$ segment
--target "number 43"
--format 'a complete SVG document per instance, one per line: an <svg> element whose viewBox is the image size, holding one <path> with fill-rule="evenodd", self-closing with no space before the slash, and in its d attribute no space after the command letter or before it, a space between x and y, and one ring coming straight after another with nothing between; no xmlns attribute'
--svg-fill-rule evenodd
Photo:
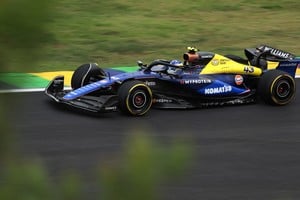
<svg viewBox="0 0 300 200"><path fill-rule="evenodd" d="M254 72L254 68L251 66L245 66L244 69L245 72L248 73L253 73Z"/></svg>

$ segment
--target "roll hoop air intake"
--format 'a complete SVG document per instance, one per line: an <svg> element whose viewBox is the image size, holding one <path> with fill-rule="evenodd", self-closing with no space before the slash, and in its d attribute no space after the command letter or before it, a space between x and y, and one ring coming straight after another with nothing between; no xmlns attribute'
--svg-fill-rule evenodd
<svg viewBox="0 0 300 200"><path fill-rule="evenodd" d="M201 58L200 54L196 53L198 52L198 49L194 47L187 47L188 52L183 54L183 58L185 62L196 62Z"/></svg>

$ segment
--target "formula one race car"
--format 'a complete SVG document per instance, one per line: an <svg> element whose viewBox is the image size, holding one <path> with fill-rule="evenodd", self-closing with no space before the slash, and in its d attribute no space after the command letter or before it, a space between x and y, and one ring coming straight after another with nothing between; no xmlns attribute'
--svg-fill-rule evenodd
<svg viewBox="0 0 300 200"><path fill-rule="evenodd" d="M101 69L96 63L86 64L82 65L74 71L71 81L72 90L64 90L64 76L55 77L46 88L45 93L57 102L69 105L70 106L94 112L107 112L120 110L124 113L135 116L140 116L146 114L151 107L171 109L188 109L214 105L239 104L255 102L259 98L272 105L285 105L291 102L295 94L296 88L294 79L297 67L300 67L300 59L290 53L264 45L255 48L245 49L246 59L233 55L221 55L211 52L199 51L194 48L188 48L188 52L183 54L183 62L176 60L156 60L147 65L139 61L138 62L139 69L134 72L127 72L111 69Z"/></svg>

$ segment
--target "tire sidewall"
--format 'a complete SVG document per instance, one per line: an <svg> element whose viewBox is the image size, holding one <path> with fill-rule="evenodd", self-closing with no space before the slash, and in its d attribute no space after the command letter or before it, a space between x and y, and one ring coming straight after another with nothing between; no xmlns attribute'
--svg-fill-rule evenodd
<svg viewBox="0 0 300 200"><path fill-rule="evenodd" d="M285 72L278 70L269 70L263 74L259 82L258 87L258 93L262 100L263 99L267 104L276 105L285 105L291 102L291 101L294 97L295 96L296 86L294 78ZM288 94L283 96L278 93L278 88L282 83L287 84L289 89Z"/></svg>

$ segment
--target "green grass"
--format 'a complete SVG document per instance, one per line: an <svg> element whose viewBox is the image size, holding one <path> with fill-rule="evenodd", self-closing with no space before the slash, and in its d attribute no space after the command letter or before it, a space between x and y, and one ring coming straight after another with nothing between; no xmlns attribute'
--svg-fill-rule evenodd
<svg viewBox="0 0 300 200"><path fill-rule="evenodd" d="M77 0L59 0L56 6L56 11L52 18L48 28L51 39L41 51L42 57L35 65L25 69L30 71L70 70L83 63L96 62L104 67L121 66L134 66L137 60L142 60L147 63L158 58L164 58L168 59L175 58L180 59L188 46L196 46L199 50L212 51L220 53L243 55L243 49L247 47L254 47L260 44L268 44L291 52L300 55L300 17L299 13L300 3L296 0L278 0L274 1L264 0L225 0L221 1L193 0L167 0L163 1L155 0L142 1L138 0L91 0L87 1Z"/></svg>

